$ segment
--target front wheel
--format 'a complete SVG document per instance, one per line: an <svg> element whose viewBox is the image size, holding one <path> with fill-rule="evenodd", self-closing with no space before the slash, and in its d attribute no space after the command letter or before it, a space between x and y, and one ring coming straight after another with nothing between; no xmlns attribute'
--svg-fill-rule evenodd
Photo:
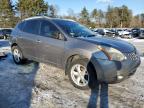
<svg viewBox="0 0 144 108"><path fill-rule="evenodd" d="M22 53L19 47L17 46L13 46L12 49L12 53L14 62L17 64L22 64L24 60L23 54Z"/></svg>
<svg viewBox="0 0 144 108"><path fill-rule="evenodd" d="M96 75L94 74L95 72L93 68L93 66L92 68L90 64L89 66L88 60L81 59L77 59L79 60L76 60L70 64L70 66L68 70L69 71L68 74L70 80L74 87L78 88L79 89L85 89L92 88L89 86L94 84L95 83L96 85L95 80L96 82L95 78L96 80Z"/></svg>

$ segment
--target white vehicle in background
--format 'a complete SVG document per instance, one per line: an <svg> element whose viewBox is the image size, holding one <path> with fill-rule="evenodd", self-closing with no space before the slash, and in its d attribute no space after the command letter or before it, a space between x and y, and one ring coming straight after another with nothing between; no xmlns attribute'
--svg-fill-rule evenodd
<svg viewBox="0 0 144 108"><path fill-rule="evenodd" d="M141 29L140 32L139 37L140 39L144 39L144 29Z"/></svg>
<svg viewBox="0 0 144 108"><path fill-rule="evenodd" d="M103 28L99 28L101 29L97 29L97 31L94 31L103 36L114 37L115 37L115 33L110 31L110 30Z"/></svg>
<svg viewBox="0 0 144 108"><path fill-rule="evenodd" d="M119 29L117 31L119 36L122 38L132 39L130 38L132 38L131 31L126 29L125 30Z"/></svg>

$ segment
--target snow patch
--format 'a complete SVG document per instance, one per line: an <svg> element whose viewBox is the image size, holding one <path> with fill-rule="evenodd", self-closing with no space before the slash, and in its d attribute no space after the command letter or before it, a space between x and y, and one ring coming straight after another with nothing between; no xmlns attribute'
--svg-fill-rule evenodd
<svg viewBox="0 0 144 108"><path fill-rule="evenodd" d="M144 60L144 57L141 57L141 60Z"/></svg>
<svg viewBox="0 0 144 108"><path fill-rule="evenodd" d="M131 39L128 39L118 38L125 41L136 42L144 42L144 39L139 39L135 38Z"/></svg>

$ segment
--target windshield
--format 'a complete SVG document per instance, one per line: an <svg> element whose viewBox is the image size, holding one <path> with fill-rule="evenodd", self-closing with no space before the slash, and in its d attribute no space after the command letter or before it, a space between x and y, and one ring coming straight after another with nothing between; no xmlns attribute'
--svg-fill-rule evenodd
<svg viewBox="0 0 144 108"><path fill-rule="evenodd" d="M88 37L95 36L94 32L93 32L84 26L78 23L73 21L63 20L53 20L59 27L63 29L63 31L67 33L69 36L74 37Z"/></svg>

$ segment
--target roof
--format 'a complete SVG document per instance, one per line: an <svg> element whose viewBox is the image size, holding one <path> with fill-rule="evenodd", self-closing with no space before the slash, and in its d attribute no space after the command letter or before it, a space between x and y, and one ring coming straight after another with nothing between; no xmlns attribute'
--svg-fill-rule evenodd
<svg viewBox="0 0 144 108"><path fill-rule="evenodd" d="M49 20L49 17L45 16L33 16L35 17L30 17L23 20L27 20L36 19L43 18L48 18Z"/></svg>
<svg viewBox="0 0 144 108"><path fill-rule="evenodd" d="M24 21L34 19L41 19L42 18L55 20L62 20L73 21L75 20L67 19L55 18L53 18L45 16L33 16L35 17L30 17L23 20Z"/></svg>

